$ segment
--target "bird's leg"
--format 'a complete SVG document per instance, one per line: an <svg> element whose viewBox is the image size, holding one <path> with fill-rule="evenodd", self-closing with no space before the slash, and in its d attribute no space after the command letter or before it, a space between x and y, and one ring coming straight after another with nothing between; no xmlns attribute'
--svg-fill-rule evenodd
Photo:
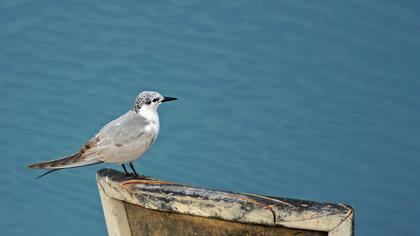
<svg viewBox="0 0 420 236"><path fill-rule="evenodd" d="M133 161L132 163L130 160L129 165L132 170L134 174L134 176L137 176L135 177L139 176L135 169L134 168Z"/></svg>
<svg viewBox="0 0 420 236"><path fill-rule="evenodd" d="M122 164L122 166L124 170L126 176L127 176L131 175L128 173L124 164Z"/></svg>

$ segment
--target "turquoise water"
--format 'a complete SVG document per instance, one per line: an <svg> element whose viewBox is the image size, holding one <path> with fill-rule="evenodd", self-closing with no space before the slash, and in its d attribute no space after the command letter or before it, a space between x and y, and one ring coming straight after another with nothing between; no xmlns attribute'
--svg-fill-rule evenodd
<svg viewBox="0 0 420 236"><path fill-rule="evenodd" d="M356 208L356 235L418 235L420 162L420 66L420 3L391 1L231 1L207 1L201 0L179 1L21 1L0 1L0 123L1 127L0 148L2 163L0 167L0 231L2 235L105 235L106 230L95 180L95 171L102 167L119 167L110 165L96 166L60 172L35 181L40 172L25 169L26 164L46 160L73 153L106 123L128 110L139 92L148 89L160 91L163 95L179 97L178 101L160 106L161 134L152 149L135 164L143 174L194 185L245 192L350 204Z"/></svg>

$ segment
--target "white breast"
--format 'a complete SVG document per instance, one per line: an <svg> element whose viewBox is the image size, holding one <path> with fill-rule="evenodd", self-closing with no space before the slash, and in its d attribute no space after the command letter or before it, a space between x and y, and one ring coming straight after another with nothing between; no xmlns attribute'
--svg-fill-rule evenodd
<svg viewBox="0 0 420 236"><path fill-rule="evenodd" d="M156 110L148 109L140 109L139 113L138 114L144 117L149 123L145 128L146 133L147 132L151 132L155 133L156 138L154 139L156 140L157 137L159 132L160 126L159 116Z"/></svg>

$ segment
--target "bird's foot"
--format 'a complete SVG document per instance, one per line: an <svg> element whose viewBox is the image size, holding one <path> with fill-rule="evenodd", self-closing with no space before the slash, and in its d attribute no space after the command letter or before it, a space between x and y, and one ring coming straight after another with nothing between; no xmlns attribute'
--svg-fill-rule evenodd
<svg viewBox="0 0 420 236"><path fill-rule="evenodd" d="M139 173L126 173L125 176L128 177L132 177L142 179L140 178L144 178L147 176L141 175L137 174Z"/></svg>

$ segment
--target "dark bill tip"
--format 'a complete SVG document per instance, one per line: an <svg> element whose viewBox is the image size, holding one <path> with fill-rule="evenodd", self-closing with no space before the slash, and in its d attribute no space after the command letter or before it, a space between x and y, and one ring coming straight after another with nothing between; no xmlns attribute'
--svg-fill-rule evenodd
<svg viewBox="0 0 420 236"><path fill-rule="evenodd" d="M177 100L177 98L171 97L164 97L164 100L163 98L162 102L166 102L170 101Z"/></svg>

